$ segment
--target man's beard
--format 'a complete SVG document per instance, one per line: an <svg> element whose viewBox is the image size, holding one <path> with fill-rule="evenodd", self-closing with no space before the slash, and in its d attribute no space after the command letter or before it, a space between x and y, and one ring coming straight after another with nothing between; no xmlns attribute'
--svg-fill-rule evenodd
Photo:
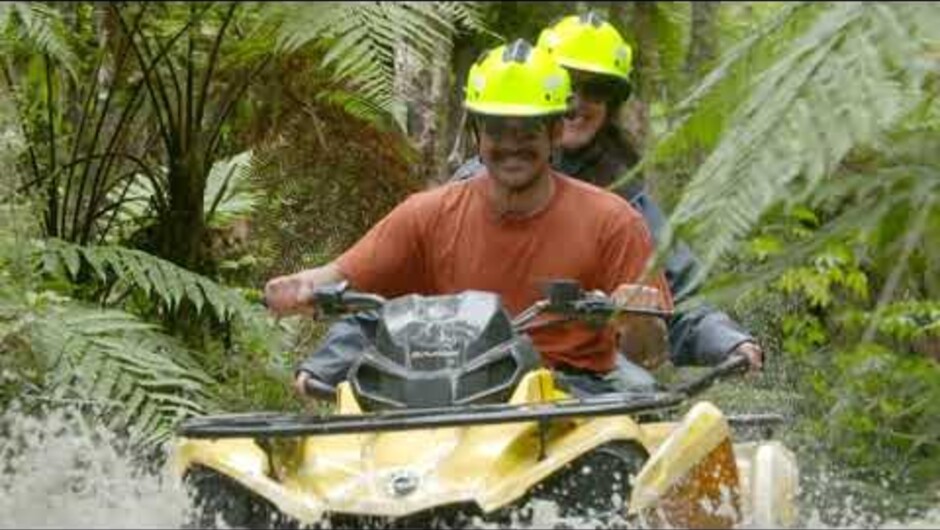
<svg viewBox="0 0 940 530"><path fill-rule="evenodd" d="M508 182L503 179L498 179L502 185L514 193L522 193L534 186L545 169L543 165L537 163L539 155L536 151L529 149L520 149L516 150L494 150L490 163L494 166L497 166L510 157L524 160L533 165L533 171L529 178L522 181Z"/></svg>

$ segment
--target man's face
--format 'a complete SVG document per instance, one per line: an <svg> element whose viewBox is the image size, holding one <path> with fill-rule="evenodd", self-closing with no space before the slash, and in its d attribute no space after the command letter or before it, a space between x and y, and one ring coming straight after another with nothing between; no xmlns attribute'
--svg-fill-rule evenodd
<svg viewBox="0 0 940 530"><path fill-rule="evenodd" d="M479 134L479 147L480 155L490 174L496 181L514 191L524 190L536 182L538 177L549 169L553 138L559 138L561 125L557 120L551 121L545 118L514 118L487 116L479 116L476 121Z"/></svg>
<svg viewBox="0 0 940 530"><path fill-rule="evenodd" d="M602 76L574 70L569 70L571 76L574 94L574 108L572 113L563 120L564 128L560 146L566 150L575 150L581 148L590 143L602 127L607 119L609 110L607 104L610 90L614 89L610 82Z"/></svg>

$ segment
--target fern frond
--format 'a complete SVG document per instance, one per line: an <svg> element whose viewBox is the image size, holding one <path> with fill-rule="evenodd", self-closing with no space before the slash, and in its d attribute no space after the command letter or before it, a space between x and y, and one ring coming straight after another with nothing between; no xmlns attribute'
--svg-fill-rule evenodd
<svg viewBox="0 0 940 530"><path fill-rule="evenodd" d="M395 77L395 52L403 50L418 59L421 64L430 64L432 58L451 46L451 39L459 24L474 30L483 27L481 8L473 3L453 2L375 2L326 2L311 4L288 4L282 7L278 17L281 22L278 44L282 51L294 51L312 42L324 49L323 65L332 69L336 77L347 82L351 92L356 92L358 97L339 98L335 101L348 101L355 105L354 111L366 116L372 115L372 109L380 109L384 114L401 117L397 110L404 104L396 99L393 88Z"/></svg>
<svg viewBox="0 0 940 530"><path fill-rule="evenodd" d="M237 219L246 217L253 211L258 199L258 192L251 187L250 178L255 163L253 153L249 150L235 155L227 159L216 161L213 165L207 178L204 199L205 212L207 225L218 227L224 226Z"/></svg>
<svg viewBox="0 0 940 530"><path fill-rule="evenodd" d="M158 328L124 312L87 307L79 303L70 302L45 308L33 308L25 317L28 321L22 332L28 339L42 376L42 398L76 400L92 404L99 417L113 428L126 429L132 432L137 443L155 445L167 439L176 423L182 418L205 413L218 408L208 391L213 381L192 360L192 356L180 342L159 332Z"/></svg>
<svg viewBox="0 0 940 530"><path fill-rule="evenodd" d="M258 162L252 150L248 150L214 162L207 177L203 201L203 207L207 226L221 228L238 219L242 219L250 215L257 203L259 192L252 186L251 177ZM162 206L170 202L164 191L168 189L166 168L160 168L158 175L148 176L138 173L133 176L125 189L112 189L107 198L117 207L113 224L119 227L117 231L109 234L109 240L119 240L135 227L156 220Z"/></svg>
<svg viewBox="0 0 940 530"><path fill-rule="evenodd" d="M848 3L836 4L821 12L808 31L790 44L776 61L756 77L747 98L737 107L716 148L697 171L673 215L672 225L687 233L703 258L703 274L755 225L762 212L779 200L802 202L856 145L871 145L912 112L925 98L924 83L926 72L916 59L924 53L924 45L940 31L940 16L934 7L924 4L895 5ZM922 23L930 17L937 25Z"/></svg>
<svg viewBox="0 0 940 530"><path fill-rule="evenodd" d="M752 72L769 66L789 37L802 29L818 14L819 8L810 3L798 2L789 4L723 55L716 66L680 101L668 112L675 123L665 135L659 139L651 155L655 161L674 158L694 149L709 149L714 146L736 104L742 100L748 89L747 82Z"/></svg>
<svg viewBox="0 0 940 530"><path fill-rule="evenodd" d="M21 42L30 46L41 54L45 54L56 61L75 79L77 59L67 39L68 33L59 13L54 9L39 2L12 2L0 4L0 31L4 31L11 23L13 31Z"/></svg>
<svg viewBox="0 0 940 530"><path fill-rule="evenodd" d="M170 262L138 250L108 246L81 246L59 240L48 240L38 245L39 258L45 271L52 274L66 273L73 279L77 278L85 264L101 279L106 278L121 282L147 295L156 297L168 311L175 311L183 301L188 301L200 312L205 307L210 308L219 321L238 320L242 322L258 322L259 313L236 291L222 286L207 278L182 268Z"/></svg>
<svg viewBox="0 0 940 530"><path fill-rule="evenodd" d="M737 272L710 282L707 291L702 293L712 302L731 302L746 293L760 291L787 271L806 263L830 245L850 241L867 243L869 247L883 249L878 253L894 259L902 238L895 234L905 228L897 224L907 216L925 207L925 200L940 195L940 180L932 177L940 172L940 163L933 165L891 165L866 173L840 172L837 177L826 181L820 186L808 204L815 209L831 209L839 211L837 215L814 230L812 238L787 245L786 252L773 256L747 272ZM938 236L928 232L920 246L928 255L937 253L929 238ZM940 220L940 206L933 204L933 215ZM928 276L937 274L926 271ZM936 262L928 259L929 265Z"/></svg>

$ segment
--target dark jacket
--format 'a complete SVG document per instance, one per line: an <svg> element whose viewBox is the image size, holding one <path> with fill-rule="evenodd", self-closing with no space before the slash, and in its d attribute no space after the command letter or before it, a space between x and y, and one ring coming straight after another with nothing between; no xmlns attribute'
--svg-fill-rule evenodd
<svg viewBox="0 0 940 530"><path fill-rule="evenodd" d="M714 365L724 360L729 352L741 343L755 340L725 313L705 302L692 308L676 312L668 325L671 357L675 365ZM563 154L555 158L553 165L561 172L602 187L608 186L637 162L631 151L623 145L614 130L608 129L599 134L594 142L577 152ZM690 298L698 289L690 282L700 264L687 245L680 241L666 258L665 273L676 304ZM631 203L643 216L655 241L659 240L666 223L665 215L648 194L643 182L632 182L613 190ZM457 169L451 180L466 179L484 168L478 157L474 157Z"/></svg>

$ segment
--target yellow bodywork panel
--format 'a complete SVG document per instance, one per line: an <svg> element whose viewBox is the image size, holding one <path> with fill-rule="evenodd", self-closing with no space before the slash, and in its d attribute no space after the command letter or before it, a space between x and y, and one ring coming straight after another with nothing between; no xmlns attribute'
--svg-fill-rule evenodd
<svg viewBox="0 0 940 530"><path fill-rule="evenodd" d="M475 503L486 513L503 507L522 497L530 488L571 461L598 446L613 440L633 440L645 447L655 447L657 441L628 416L587 419L552 420L545 432L545 457L539 461L540 441L537 422L531 422L362 434L327 435L269 441L270 456L252 439L180 439L173 458L179 475L194 464L212 468L232 478L273 502L279 509L305 523L315 522L326 512L397 517L448 504ZM551 373L541 368L524 376L509 402L515 404L546 402L570 397L555 387ZM338 389L338 414L358 414L362 411L348 385L344 382ZM412 492L404 495L395 492L393 484L402 477L417 483ZM659 436L663 429L652 429Z"/></svg>
<svg viewBox="0 0 940 530"><path fill-rule="evenodd" d="M546 423L543 447L537 422L528 422L359 434L326 435L271 439L261 443L249 438L209 440L180 438L172 458L179 476L197 464L216 470L271 501L281 511L307 525L329 513L398 517L445 505L475 503L485 514L509 505L567 463L610 441L633 441L652 456L637 478L630 508L641 512L659 504L690 500L689 495L711 498L720 485L714 481L683 489L690 475L704 475L726 467L730 443L727 421L715 407L706 403L695 406L682 423L637 423L628 416L556 419ZM509 402L513 404L541 403L570 397L555 387L551 373L541 368L524 376ZM338 386L338 415L363 413L347 382ZM732 482L737 486L737 472L732 455L730 470L719 473L721 483ZM724 521L710 520L718 526L725 526Z"/></svg>

